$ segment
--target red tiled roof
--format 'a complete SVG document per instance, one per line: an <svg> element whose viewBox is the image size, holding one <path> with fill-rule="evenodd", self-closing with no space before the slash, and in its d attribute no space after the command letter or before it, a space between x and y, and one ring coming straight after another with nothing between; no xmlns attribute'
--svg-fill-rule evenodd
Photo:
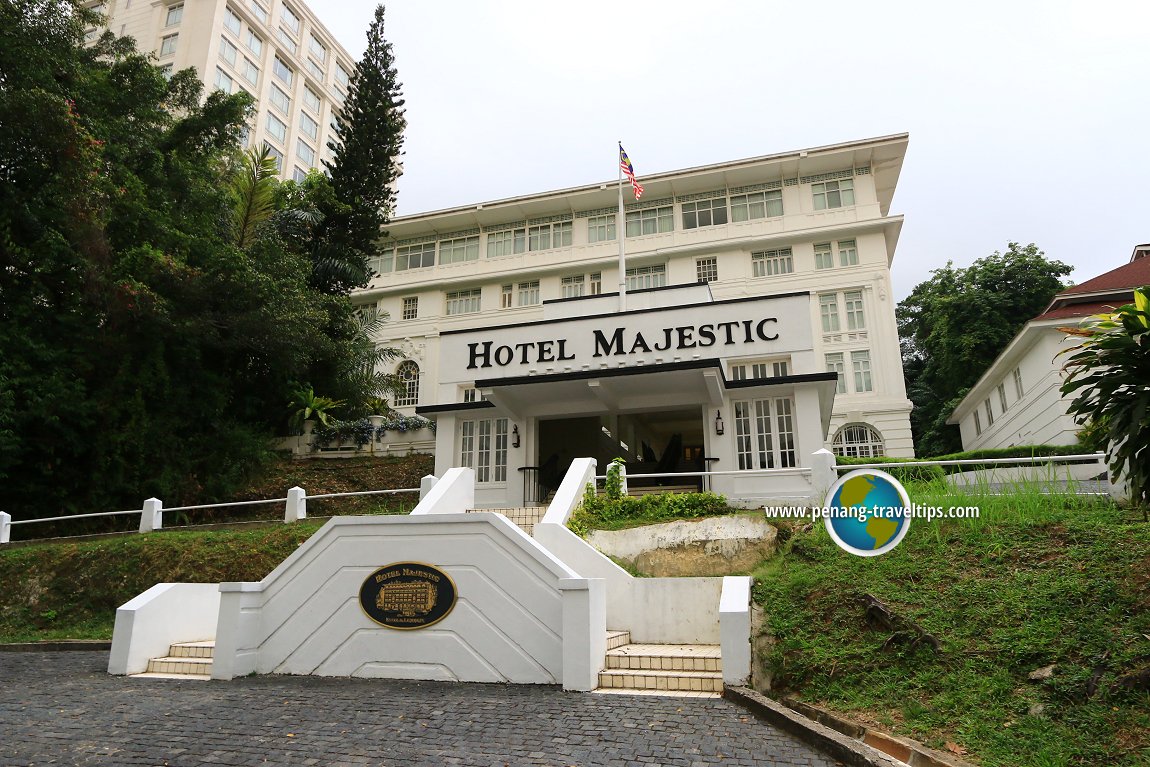
<svg viewBox="0 0 1150 767"><path fill-rule="evenodd" d="M1060 292L1057 296L1070 296L1078 294L1128 289L1150 285L1150 257L1141 257L1110 271Z"/></svg>
<svg viewBox="0 0 1150 767"><path fill-rule="evenodd" d="M1052 309L1036 317L1031 321L1037 321L1068 318L1080 318L1102 313L1111 313L1129 301L1111 301L1107 302L1083 303L1060 306Z"/></svg>

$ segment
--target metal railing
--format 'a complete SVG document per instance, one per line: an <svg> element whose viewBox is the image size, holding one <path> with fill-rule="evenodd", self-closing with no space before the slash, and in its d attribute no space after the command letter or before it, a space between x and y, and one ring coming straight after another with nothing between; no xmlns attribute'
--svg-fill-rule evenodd
<svg viewBox="0 0 1150 767"><path fill-rule="evenodd" d="M750 476L754 477L776 475L811 475L811 469L804 467L787 467L772 469L756 469L712 471L643 473L639 474L623 473L629 483L632 480L676 478L698 478L700 488L705 492L710 490L710 478L720 476ZM594 476L597 482L606 480L607 474Z"/></svg>
<svg viewBox="0 0 1150 767"><path fill-rule="evenodd" d="M836 471L863 469L883 469L906 466L955 466L1020 465L1038 465L1052 463L1082 463L1091 462L1100 463L1105 469L1105 453L1099 452L1090 454L1039 456L1016 458L961 459L947 460L912 459L904 461L893 461L882 463L856 464L835 464Z"/></svg>

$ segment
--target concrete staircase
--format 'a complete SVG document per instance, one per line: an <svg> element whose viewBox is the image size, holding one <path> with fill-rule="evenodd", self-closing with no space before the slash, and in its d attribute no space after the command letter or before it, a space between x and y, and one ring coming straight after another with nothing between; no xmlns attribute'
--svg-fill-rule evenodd
<svg viewBox="0 0 1150 767"><path fill-rule="evenodd" d="M131 675L136 678L179 679L205 681L210 679L215 640L172 644L169 648L169 656L151 659L145 672Z"/></svg>
<svg viewBox="0 0 1150 767"><path fill-rule="evenodd" d="M686 697L719 697L723 689L720 646L714 645L631 644L629 631L611 631L608 635L605 669L600 672L597 693L655 695Z"/></svg>
<svg viewBox="0 0 1150 767"><path fill-rule="evenodd" d="M546 513L547 507L543 505L538 506L507 508L491 508L467 509L468 513L485 512L493 512L502 514L525 531L528 536L532 536L534 525L541 520Z"/></svg>

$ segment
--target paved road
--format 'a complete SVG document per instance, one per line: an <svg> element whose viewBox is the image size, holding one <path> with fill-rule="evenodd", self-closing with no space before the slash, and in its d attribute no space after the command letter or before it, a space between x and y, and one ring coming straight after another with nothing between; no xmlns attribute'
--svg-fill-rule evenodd
<svg viewBox="0 0 1150 767"><path fill-rule="evenodd" d="M0 653L0 765L27 767L43 765L317 765L321 767L359 766L522 765L686 765L769 765L773 767L834 767L837 763L726 701L565 693L554 687L433 683L276 676L248 677L225 683L130 679L106 675L107 652L61 652L57 653Z"/></svg>

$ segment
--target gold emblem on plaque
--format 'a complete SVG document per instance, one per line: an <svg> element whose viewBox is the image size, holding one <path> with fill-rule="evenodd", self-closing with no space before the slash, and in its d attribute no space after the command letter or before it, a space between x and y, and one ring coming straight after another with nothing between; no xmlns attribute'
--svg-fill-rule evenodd
<svg viewBox="0 0 1150 767"><path fill-rule="evenodd" d="M396 612L405 617L428 614L435 607L437 599L436 589L432 584L424 582L418 583L408 582L404 583L390 583L380 587L375 606L382 611Z"/></svg>

